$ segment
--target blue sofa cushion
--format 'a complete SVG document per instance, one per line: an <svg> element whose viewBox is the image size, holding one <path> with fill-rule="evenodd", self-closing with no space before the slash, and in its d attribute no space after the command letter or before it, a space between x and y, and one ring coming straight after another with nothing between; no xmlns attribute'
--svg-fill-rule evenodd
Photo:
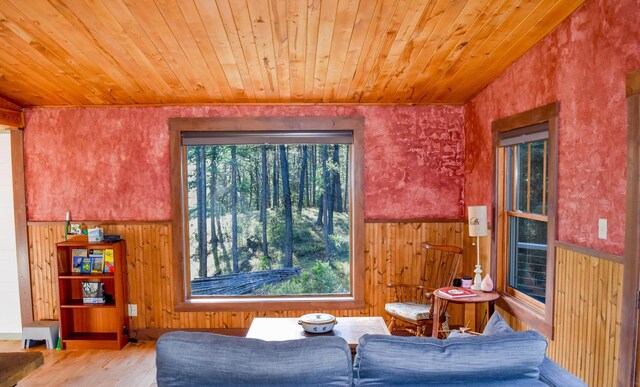
<svg viewBox="0 0 640 387"><path fill-rule="evenodd" d="M242 385L246 386L269 385L299 385L348 386L352 385L352 367L351 352L345 340L339 337L322 337L276 342L198 332L185 332L179 331L165 334L158 339L156 346L157 383L160 387L171 386Z"/></svg>
<svg viewBox="0 0 640 387"><path fill-rule="evenodd" d="M545 357L547 342L540 334L534 331L514 332L491 336L478 336L440 340L431 338L399 337L380 335L365 335L360 339L354 366L354 386L375 385L471 385L546 385L539 380L539 368Z"/></svg>

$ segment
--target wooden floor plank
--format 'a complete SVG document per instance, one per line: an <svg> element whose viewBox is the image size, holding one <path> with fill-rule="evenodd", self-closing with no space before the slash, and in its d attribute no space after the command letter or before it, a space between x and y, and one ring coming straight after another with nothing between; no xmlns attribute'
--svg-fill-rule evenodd
<svg viewBox="0 0 640 387"><path fill-rule="evenodd" d="M77 386L156 386L155 347L155 341L145 341L134 344L130 343L120 351L108 350L69 350L61 351L45 349L44 344L27 350L20 349L20 341L0 341L0 352L30 352L41 351L44 356L44 364L19 382L18 386L50 386L54 385Z"/></svg>

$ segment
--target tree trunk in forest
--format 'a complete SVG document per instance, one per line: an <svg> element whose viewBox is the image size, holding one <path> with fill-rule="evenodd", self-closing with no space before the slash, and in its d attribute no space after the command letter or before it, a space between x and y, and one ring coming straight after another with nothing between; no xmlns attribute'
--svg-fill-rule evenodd
<svg viewBox="0 0 640 387"><path fill-rule="evenodd" d="M232 254L233 272L235 273L239 272L238 257L238 250L237 239L238 235L237 214L237 183L236 185L237 177L237 167L236 146L232 144L231 149L231 184L232 206L231 210L232 220Z"/></svg>
<svg viewBox="0 0 640 387"><path fill-rule="evenodd" d="M343 208L347 213L349 210L349 202L348 198L349 192L349 149L347 146L347 149L345 157L346 160L345 165L345 180L344 199Z"/></svg>
<svg viewBox="0 0 640 387"><path fill-rule="evenodd" d="M278 155L278 150L275 146L274 148L273 167L273 177L272 175L273 182L273 197L272 208L275 209L278 207L279 203L279 198L278 175L277 163Z"/></svg>
<svg viewBox="0 0 640 387"><path fill-rule="evenodd" d="M306 200L305 204L307 208L311 207L311 184L312 168L307 168L305 195L306 196Z"/></svg>
<svg viewBox="0 0 640 387"><path fill-rule="evenodd" d="M283 186L283 200L285 220L285 241L283 263L283 267L293 267L292 249L293 237L293 231L291 195L289 183L289 170L286 152L284 145L279 145L280 149L281 178Z"/></svg>
<svg viewBox="0 0 640 387"><path fill-rule="evenodd" d="M221 268L218 253L218 237L216 229L216 208L217 162L217 152L214 146L211 152L210 177L210 209L211 217L210 221L211 231L211 241L214 264L215 275L221 274Z"/></svg>
<svg viewBox="0 0 640 387"><path fill-rule="evenodd" d="M216 223L218 232L218 236L219 246L221 247L224 261L225 263L225 268L227 273L231 272L231 266L228 251L227 251L222 230L220 219L219 215L217 218L216 216Z"/></svg>
<svg viewBox="0 0 640 387"><path fill-rule="evenodd" d="M261 197L260 220L262 224L262 245L263 257L268 258L269 254L268 253L267 226L267 185L268 187L267 178L267 152L266 145L261 145L261 157L262 161L261 166L261 171L262 175L261 182Z"/></svg>
<svg viewBox="0 0 640 387"><path fill-rule="evenodd" d="M327 145L322 145L322 158L321 156L322 164L322 172L324 192L322 196L322 203L324 218L323 239L325 247L325 261L329 262L331 255L331 247L329 241L330 230L329 223L332 221L329 217L332 211L332 198L330 176L327 165L328 154Z"/></svg>
<svg viewBox="0 0 640 387"><path fill-rule="evenodd" d="M338 144L334 144L333 156L333 160L334 168L332 171L333 179L334 201L334 210L337 212L343 212L342 199L341 189L340 172L339 170L340 162L339 152L340 148Z"/></svg>
<svg viewBox="0 0 640 387"><path fill-rule="evenodd" d="M254 174L256 178L255 186L256 188L256 211L260 211L260 206L262 206L262 184L259 184L260 178L260 171L258 166L258 162L256 161L257 162L253 163L254 167ZM249 188L252 189L254 188Z"/></svg>
<svg viewBox="0 0 640 387"><path fill-rule="evenodd" d="M206 277L207 273L207 225L206 218L207 212L206 189L206 166L205 149L201 146L196 147L196 181L197 187L196 191L197 197L198 239L198 252L199 266L198 275L201 277Z"/></svg>
<svg viewBox="0 0 640 387"><path fill-rule="evenodd" d="M307 171L308 153L307 145L303 145L302 149L303 151L300 172L299 192L298 209L298 214L301 214L303 204L305 189L305 179L307 175Z"/></svg>
<svg viewBox="0 0 640 387"><path fill-rule="evenodd" d="M323 221L324 213L323 208L324 210L324 195L320 195L317 206L318 208L318 212L317 219L315 224L318 225L323 225Z"/></svg>
<svg viewBox="0 0 640 387"><path fill-rule="evenodd" d="M325 201L324 210L325 214L324 219L328 235L333 235L333 223L334 201L333 185L332 173L328 169L327 164L329 156L328 155L328 145L322 145L323 179Z"/></svg>
<svg viewBox="0 0 640 387"><path fill-rule="evenodd" d="M312 145L312 176L311 180L312 188L312 203L317 203L316 200L316 182L317 160L317 153L316 149L317 149L316 145Z"/></svg>

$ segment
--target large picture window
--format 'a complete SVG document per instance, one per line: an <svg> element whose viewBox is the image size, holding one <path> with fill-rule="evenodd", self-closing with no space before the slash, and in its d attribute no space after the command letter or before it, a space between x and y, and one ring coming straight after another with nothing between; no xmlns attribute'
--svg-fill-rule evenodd
<svg viewBox="0 0 640 387"><path fill-rule="evenodd" d="M555 268L555 231L557 179L557 104L552 104L493 122L496 164L495 238L496 244L492 259L496 272L496 285L502 296L500 303L519 319L550 337L553 331L553 275Z"/></svg>
<svg viewBox="0 0 640 387"><path fill-rule="evenodd" d="M362 231L361 167L356 166L362 159L360 125L350 125L361 121L352 119L326 119L328 130L313 124L313 129L300 128L301 118L281 118L267 119L269 130L255 130L254 119L239 119L232 126L247 123L246 130L229 131L229 119L204 119L209 125L196 130L184 126L184 121L172 121L172 141L179 150L180 180L180 198L173 203L180 205L181 263L183 294L176 300L179 307L220 305L229 310L302 309L317 308L319 303L338 303L331 308L357 307L360 303L362 268L359 236ZM335 126L336 120L341 121L344 131Z"/></svg>

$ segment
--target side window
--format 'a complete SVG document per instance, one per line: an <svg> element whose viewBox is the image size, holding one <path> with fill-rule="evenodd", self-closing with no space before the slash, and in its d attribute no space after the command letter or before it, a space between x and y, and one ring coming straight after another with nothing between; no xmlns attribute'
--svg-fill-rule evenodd
<svg viewBox="0 0 640 387"><path fill-rule="evenodd" d="M548 336L553 334L553 307L555 259L557 171L557 128L558 104L551 104L492 122L494 138L496 170L494 231L496 244L492 259L492 265L495 269L497 290L501 292L501 303L519 319Z"/></svg>
<svg viewBox="0 0 640 387"><path fill-rule="evenodd" d="M505 236L507 246L506 250L507 291L512 295L525 297L533 304L545 304L548 241L547 236L548 224L547 211L547 139L503 147L506 174L505 185L506 207L504 213L508 230Z"/></svg>

